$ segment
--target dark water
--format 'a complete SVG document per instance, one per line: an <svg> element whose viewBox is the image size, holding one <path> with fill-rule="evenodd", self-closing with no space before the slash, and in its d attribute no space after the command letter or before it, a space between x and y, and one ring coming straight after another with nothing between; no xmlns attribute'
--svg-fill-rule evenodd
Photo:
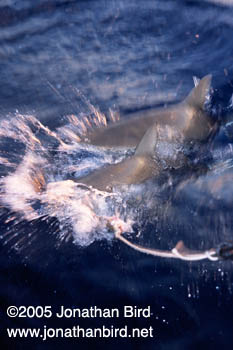
<svg viewBox="0 0 233 350"><path fill-rule="evenodd" d="M93 107L109 116L109 109L127 117L127 113L178 102L193 88L193 76L202 77L210 72L213 76L211 110L223 120L222 126L212 146L211 152L213 160L209 174L198 179L187 178L178 186L172 198L158 200L156 209L148 210L144 201L137 223L142 229L141 244L170 249L182 238L189 247L206 249L232 238L232 147L233 131L231 123L233 83L232 61L233 7L232 2L182 1L124 1L118 0L74 1L56 0L52 1L2 0L0 4L0 56L1 174L3 181L10 174L16 174L18 192L7 192L8 205L1 209L1 229L0 278L1 308L0 312L2 348L16 349L31 348L35 349L70 348L88 349L100 347L110 349L120 347L130 349L214 349L220 346L231 350L233 338L232 295L233 291L232 262L185 262L157 259L134 251L103 233L99 241L95 235L87 243L74 233L74 224L61 219L67 203L54 214L43 219L47 207L36 208L38 216L28 221L16 207L14 200L20 200L28 190L25 186L25 148L34 151L34 135L41 143L38 155L47 159L45 166L55 181L63 179L63 170L75 165L76 160L91 161L93 167L112 160L113 154L100 154L95 150L78 150L55 152L65 135L61 127L68 124L68 129L75 132L75 127L66 116L73 115L79 120L85 115L93 115ZM37 327L70 328L78 324L82 327L112 326L121 327L128 323L130 327L146 328L150 326L154 327L154 338L79 339L55 338L44 342L40 339L9 339L6 334L6 327ZM152 318L74 319L7 318L6 311L8 305L51 305L54 312L62 306L80 308L94 306L123 309L124 305L151 306ZM48 129L38 126L39 119ZM23 204L24 208L29 198L25 195ZM57 132L52 136L47 130ZM15 171L22 164L20 172ZM71 211L69 218L76 213ZM150 191L156 194L156 188Z"/></svg>

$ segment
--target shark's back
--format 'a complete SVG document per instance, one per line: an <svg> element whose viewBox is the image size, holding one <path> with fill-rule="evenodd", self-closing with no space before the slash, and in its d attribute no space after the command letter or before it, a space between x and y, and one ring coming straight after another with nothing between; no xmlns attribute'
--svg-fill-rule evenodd
<svg viewBox="0 0 233 350"><path fill-rule="evenodd" d="M155 122L163 124L167 124L176 127L182 132L186 133L187 137L196 139L201 138L205 138L211 126L211 119L204 110L205 101L210 88L211 76L207 74L190 93L184 101L168 108L158 109L153 109L135 113L129 116L129 119L120 121L103 128L99 128L87 134L86 138L90 144L106 147L136 147L139 143L146 132Z"/></svg>
<svg viewBox="0 0 233 350"><path fill-rule="evenodd" d="M171 113L170 110L164 110L153 109L140 113L133 113L128 117L129 119L120 121L112 124L107 127L97 129L87 135L88 143L98 146L109 147L136 147L148 129L154 124L155 120L159 120L162 122L169 121Z"/></svg>

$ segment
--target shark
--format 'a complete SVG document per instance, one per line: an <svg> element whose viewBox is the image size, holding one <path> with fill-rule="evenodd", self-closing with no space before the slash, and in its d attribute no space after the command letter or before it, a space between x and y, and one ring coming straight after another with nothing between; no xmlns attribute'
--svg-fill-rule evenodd
<svg viewBox="0 0 233 350"><path fill-rule="evenodd" d="M211 75L207 75L199 81L198 85L194 87L187 97L181 102L168 108L158 109L153 109L142 114L137 114L128 120L123 120L104 128L97 129L86 135L86 142L101 147L113 148L122 147L130 147L135 148L134 154L120 162L115 164L106 165L84 177L79 178L74 180L76 181L95 188L102 191L112 191L114 187L124 185L139 184L157 176L165 169L176 169L184 167L190 164L188 156L189 151L196 147L200 147L208 142L217 132L219 124L205 109L205 103L210 89L211 79Z"/></svg>

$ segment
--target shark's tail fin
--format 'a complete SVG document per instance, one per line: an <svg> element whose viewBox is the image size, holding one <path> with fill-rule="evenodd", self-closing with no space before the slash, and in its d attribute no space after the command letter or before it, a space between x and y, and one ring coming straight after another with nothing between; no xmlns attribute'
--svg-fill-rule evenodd
<svg viewBox="0 0 233 350"><path fill-rule="evenodd" d="M189 105L199 109L204 109L204 105L207 99L209 92L211 84L212 75L210 74L204 77L199 81L198 85L194 87L190 93L184 101L186 103Z"/></svg>

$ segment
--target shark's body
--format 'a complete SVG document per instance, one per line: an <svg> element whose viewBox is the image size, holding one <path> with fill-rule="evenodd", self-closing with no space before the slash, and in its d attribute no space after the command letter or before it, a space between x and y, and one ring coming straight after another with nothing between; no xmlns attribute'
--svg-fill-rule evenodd
<svg viewBox="0 0 233 350"><path fill-rule="evenodd" d="M180 103L170 107L161 109L152 109L147 111L135 113L127 120L123 120L115 123L107 127L94 130L86 135L89 144L100 146L107 147L136 147L139 143L146 132L154 123L172 126L184 134L186 139L195 140L204 140L208 135L213 122L209 115L205 111L204 106L211 82L211 75L207 75L199 82L198 86L193 89L185 100Z"/></svg>
<svg viewBox="0 0 233 350"><path fill-rule="evenodd" d="M167 168L179 168L186 165L187 159L185 150L195 145L205 143L210 137L216 133L217 128L217 124L205 110L204 106L210 86L211 76L209 75L201 80L184 101L167 109L161 109L148 111L142 116L137 116L131 120L122 121L105 128L96 130L87 135L88 142L95 145L105 147L137 147L133 156L125 159L119 163L105 166L82 178L77 179L76 181L101 190L107 191L111 191L114 186L134 184L140 183L159 174L163 170Z"/></svg>

